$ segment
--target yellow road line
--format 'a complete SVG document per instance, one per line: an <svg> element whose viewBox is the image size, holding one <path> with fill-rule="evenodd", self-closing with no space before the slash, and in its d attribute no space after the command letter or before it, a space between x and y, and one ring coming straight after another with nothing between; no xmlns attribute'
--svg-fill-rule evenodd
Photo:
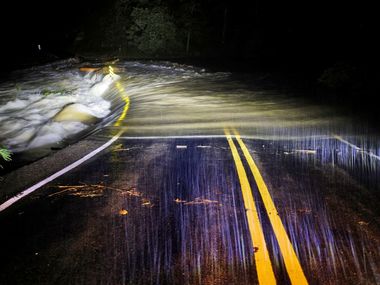
<svg viewBox="0 0 380 285"><path fill-rule="evenodd" d="M269 218L279 245L290 280L292 284L302 285L308 283L296 254L285 229L266 185L259 170L247 148L242 140L236 130L234 130L235 135L238 142L242 150L257 184L259 192L261 196Z"/></svg>
<svg viewBox="0 0 380 285"><path fill-rule="evenodd" d="M237 170L243 196L244 203L246 210L246 214L250 233L254 250L254 255L258 276L259 284L266 285L276 284L276 280L274 274L269 254L267 248L263 232L251 190L247 175L236 147L228 130L225 130L225 132Z"/></svg>
<svg viewBox="0 0 380 285"><path fill-rule="evenodd" d="M124 120L127 114L129 108L130 102L129 97L126 93L125 90L120 83L121 82L116 82L116 86L119 91L122 95L122 97L125 103L124 109L123 110L117 121L115 122L114 126L120 126L121 124Z"/></svg>

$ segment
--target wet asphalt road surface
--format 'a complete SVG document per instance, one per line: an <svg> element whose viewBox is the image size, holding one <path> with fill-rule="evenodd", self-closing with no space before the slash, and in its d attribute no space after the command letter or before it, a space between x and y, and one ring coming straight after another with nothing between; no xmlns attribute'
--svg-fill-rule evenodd
<svg viewBox="0 0 380 285"><path fill-rule="evenodd" d="M226 137L213 138L120 139L109 148L94 158L45 186L1 213L0 218L1 235L0 284L259 284L258 262L255 257L262 249L253 245L245 203L235 161ZM377 182L367 181L367 189L355 177L357 171L339 166L338 154L327 154L322 151L324 145L334 143L334 138L314 142L313 151L298 148L293 142L243 139L264 179L308 284L379 284L379 245L378 192L370 190ZM291 281L285 258L254 177L250 171L247 159L237 141L233 138L249 183L277 284L302 284L301 279Z"/></svg>

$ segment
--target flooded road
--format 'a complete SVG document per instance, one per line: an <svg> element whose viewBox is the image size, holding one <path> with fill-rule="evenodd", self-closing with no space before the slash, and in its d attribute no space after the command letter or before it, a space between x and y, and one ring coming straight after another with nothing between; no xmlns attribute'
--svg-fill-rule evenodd
<svg viewBox="0 0 380 285"><path fill-rule="evenodd" d="M3 84L2 112L2 130L8 128L6 122L19 123L20 117L30 117L32 113L47 112L51 106L47 99L62 96L64 102L29 132L46 144L34 146L31 139L21 141L15 127L2 142L21 156L27 156L44 149L49 156L4 175L0 185L0 204L8 201L17 190L22 191L66 167L65 171L0 211L1 241L0 284L11 284L380 284L379 180L380 139L359 122L339 115L331 108L314 105L301 98L262 83L262 77L227 73L212 73L200 68L164 62L118 62L111 67L118 76L108 81L109 71L81 72L79 68L90 65L76 62L64 67L64 72L56 67L46 77L56 78L51 88L60 82L61 73L83 89L82 93L77 92L43 95L44 85L38 87L37 79L22 79L38 89L36 101L44 103L39 112L25 91L15 99L8 96L10 83ZM69 111L70 123L86 125L79 131L68 131L57 141L44 140L42 129L57 122L53 119L65 108L74 104L84 106L76 117ZM90 122L82 115L100 102L107 106L101 117L91 109L91 116L98 118ZM71 146L58 150L51 147L56 143ZM78 164L74 163L90 153L95 153Z"/></svg>

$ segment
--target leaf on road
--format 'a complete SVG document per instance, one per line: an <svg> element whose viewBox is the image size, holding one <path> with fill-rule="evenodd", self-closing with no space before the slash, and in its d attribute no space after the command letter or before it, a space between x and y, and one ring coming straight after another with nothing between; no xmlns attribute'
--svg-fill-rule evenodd
<svg viewBox="0 0 380 285"><path fill-rule="evenodd" d="M127 215L128 213L128 211L124 209L123 209L119 211L119 214L123 216Z"/></svg>

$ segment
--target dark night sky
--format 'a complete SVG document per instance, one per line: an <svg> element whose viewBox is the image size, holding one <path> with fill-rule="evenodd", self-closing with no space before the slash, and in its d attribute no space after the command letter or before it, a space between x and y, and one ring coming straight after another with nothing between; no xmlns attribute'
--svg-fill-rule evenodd
<svg viewBox="0 0 380 285"><path fill-rule="evenodd" d="M65 41L66 34L73 32L79 28L84 21L88 21L91 15L101 11L102 6L100 1L81 0L79 1L70 0L60 1L46 1L37 0L22 2L22 4L17 1L12 1L9 7L2 11L7 14L7 20L3 25L7 26L6 32L7 36L17 42L35 42L42 41L49 42L59 40ZM4 22L4 16L2 21Z"/></svg>
<svg viewBox="0 0 380 285"><path fill-rule="evenodd" d="M228 10L226 38L226 46L237 53L241 53L240 48L257 35L262 43L262 53L273 54L279 57L289 57L317 61L322 58L329 58L338 60L346 58L358 58L376 55L378 32L375 28L375 9L365 2L335 1L322 0L318 1L302 1L298 0L288 1L267 0L241 1L217 1L209 0L203 2L202 7L208 15L208 25L218 27L222 26L224 7ZM4 30L2 42L6 43L4 58L33 54L33 48L39 43L56 53L67 50L76 34L84 26L89 27L108 11L108 7L112 6L112 1L86 0L44 1L37 0L21 2L13 0L8 8L3 8L2 13L7 17L2 17L1 24ZM163 1L168 4L171 10L175 10L178 1Z"/></svg>

